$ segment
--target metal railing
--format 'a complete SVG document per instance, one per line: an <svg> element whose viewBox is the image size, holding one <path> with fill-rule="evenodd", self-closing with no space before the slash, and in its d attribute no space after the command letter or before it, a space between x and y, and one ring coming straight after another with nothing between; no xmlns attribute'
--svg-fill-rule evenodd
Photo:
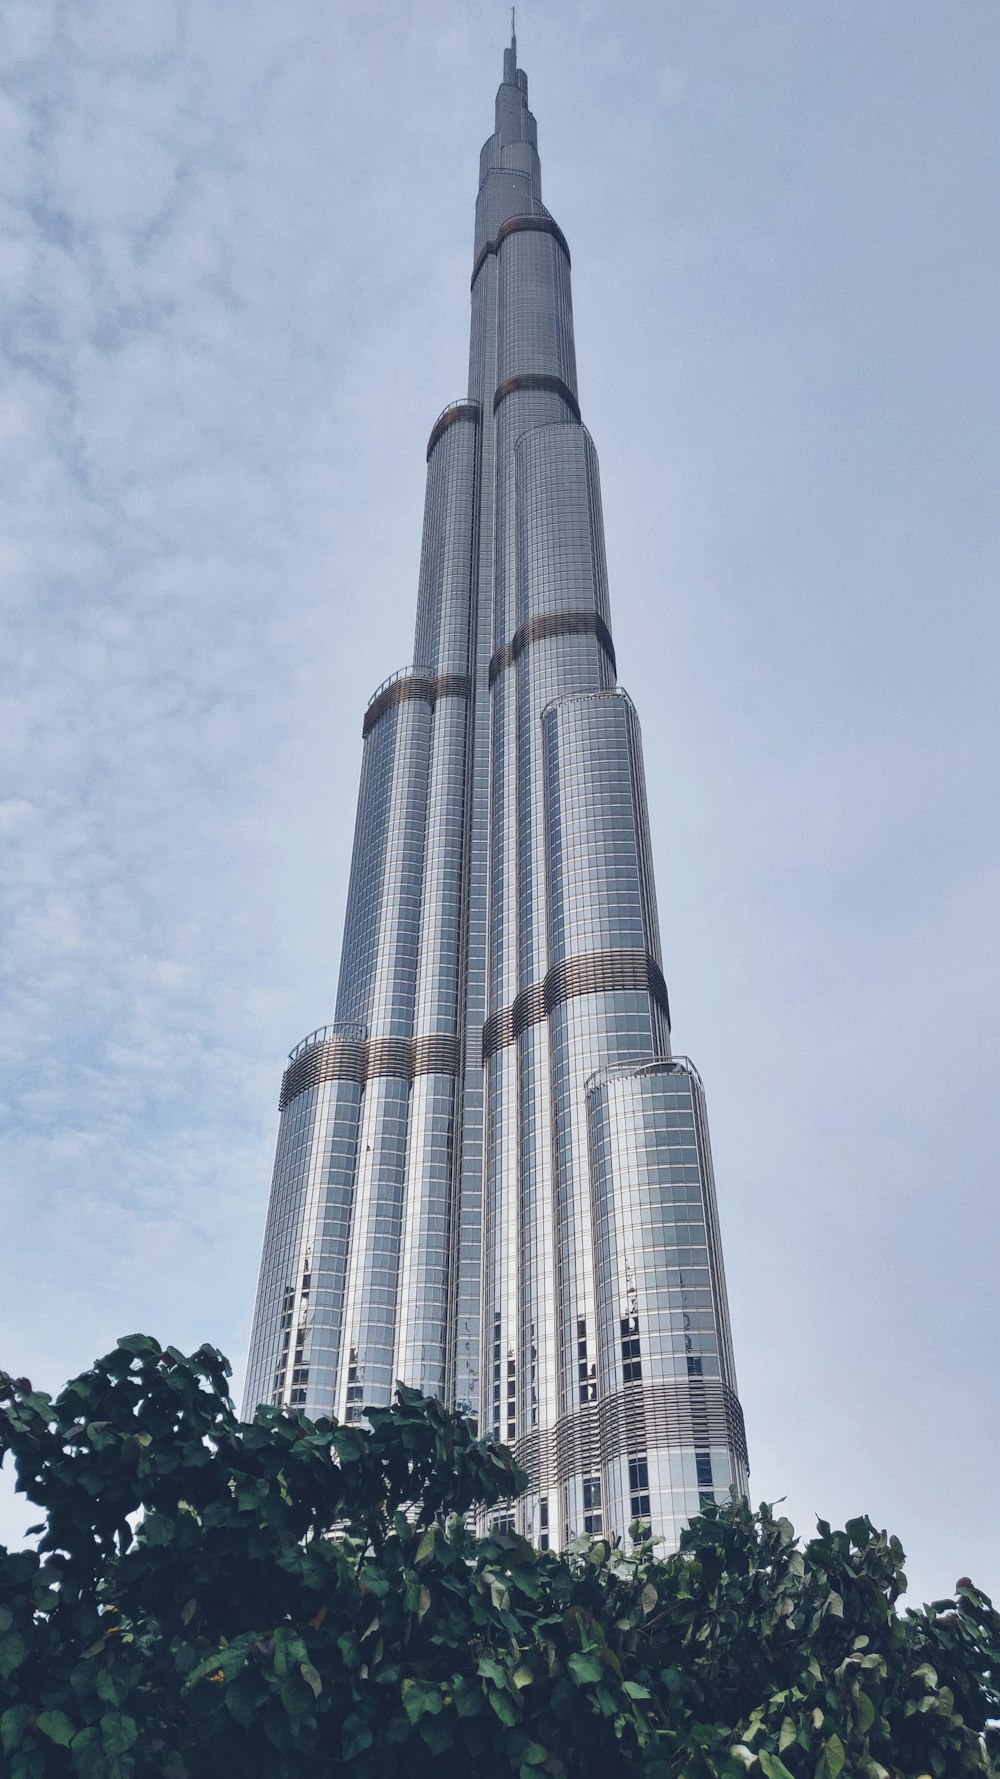
<svg viewBox="0 0 1000 1779"><path fill-rule="evenodd" d="M334 1039L359 1042L365 1040L368 1035L367 1027L362 1024L340 1022L326 1025L315 1030L297 1044L289 1054L288 1060L290 1064L307 1051L322 1043Z"/></svg>

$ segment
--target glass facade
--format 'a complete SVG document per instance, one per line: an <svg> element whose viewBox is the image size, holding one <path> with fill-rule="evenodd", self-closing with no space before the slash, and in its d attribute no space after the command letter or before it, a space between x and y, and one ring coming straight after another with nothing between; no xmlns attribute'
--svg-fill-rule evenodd
<svg viewBox="0 0 1000 1779"><path fill-rule="evenodd" d="M637 715L615 679L597 457L578 407L568 244L542 202L535 124L512 43L496 101L496 129L482 150L474 245L469 396L445 409L431 430L413 664L387 679L369 702L335 1022L308 1036L288 1060L245 1397L359 1421L366 1405L387 1402L397 1378L459 1406L518 1453L532 1486L505 1518L545 1547L559 1548L581 1532L623 1533L639 1517L671 1539L704 1497L747 1485L746 1449L735 1383L703 1088L693 1065L671 1055Z"/></svg>

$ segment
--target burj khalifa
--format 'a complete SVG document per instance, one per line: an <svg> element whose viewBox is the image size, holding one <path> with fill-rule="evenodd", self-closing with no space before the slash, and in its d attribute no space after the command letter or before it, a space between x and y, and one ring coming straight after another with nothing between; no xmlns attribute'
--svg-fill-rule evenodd
<svg viewBox="0 0 1000 1779"><path fill-rule="evenodd" d="M401 1380L460 1409L515 1451L531 1484L498 1522L556 1550L581 1533L622 1534L639 1518L671 1542L705 1500L747 1487L746 1444L736 1386L704 1093L692 1062L672 1052L637 714L615 674L597 454L580 414L567 238L542 202L536 127L513 39L480 165L471 284L469 395L445 407L430 430L413 660L376 690L363 717L363 759L335 1016L293 1049L282 1081L278 1140L251 1344L246 1398L357 1422Z"/></svg>

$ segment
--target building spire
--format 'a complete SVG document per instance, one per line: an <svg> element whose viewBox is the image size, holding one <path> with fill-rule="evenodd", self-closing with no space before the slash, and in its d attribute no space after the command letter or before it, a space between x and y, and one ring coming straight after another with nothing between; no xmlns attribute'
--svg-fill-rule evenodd
<svg viewBox="0 0 1000 1779"><path fill-rule="evenodd" d="M504 51L504 63L503 84L518 87L526 94L526 89L523 76L518 79L517 57L516 21L515 6L511 7L511 34L510 45Z"/></svg>

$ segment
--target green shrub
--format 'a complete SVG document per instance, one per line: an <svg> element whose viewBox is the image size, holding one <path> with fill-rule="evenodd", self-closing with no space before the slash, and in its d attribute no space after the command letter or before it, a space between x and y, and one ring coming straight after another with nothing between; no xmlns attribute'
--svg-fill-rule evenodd
<svg viewBox="0 0 1000 1779"><path fill-rule="evenodd" d="M13 1454L19 1486L42 1512L38 1551L0 1552L0 1771L12 1779L138 1779L459 1778L646 1775L648 1779L888 1779L997 1774L1000 1619L972 1585L922 1611L896 1611L904 1583L900 1545L863 1518L799 1544L788 1521L738 1502L705 1510L665 1560L646 1542L628 1554L599 1539L558 1557L509 1534L478 1539L466 1528L470 1510L512 1497L525 1483L508 1451L475 1439L471 1425L406 1388L362 1430L262 1407L251 1424L238 1421L227 1391L228 1362L209 1346L190 1356L133 1335L53 1399L0 1372L0 1452Z"/></svg>

